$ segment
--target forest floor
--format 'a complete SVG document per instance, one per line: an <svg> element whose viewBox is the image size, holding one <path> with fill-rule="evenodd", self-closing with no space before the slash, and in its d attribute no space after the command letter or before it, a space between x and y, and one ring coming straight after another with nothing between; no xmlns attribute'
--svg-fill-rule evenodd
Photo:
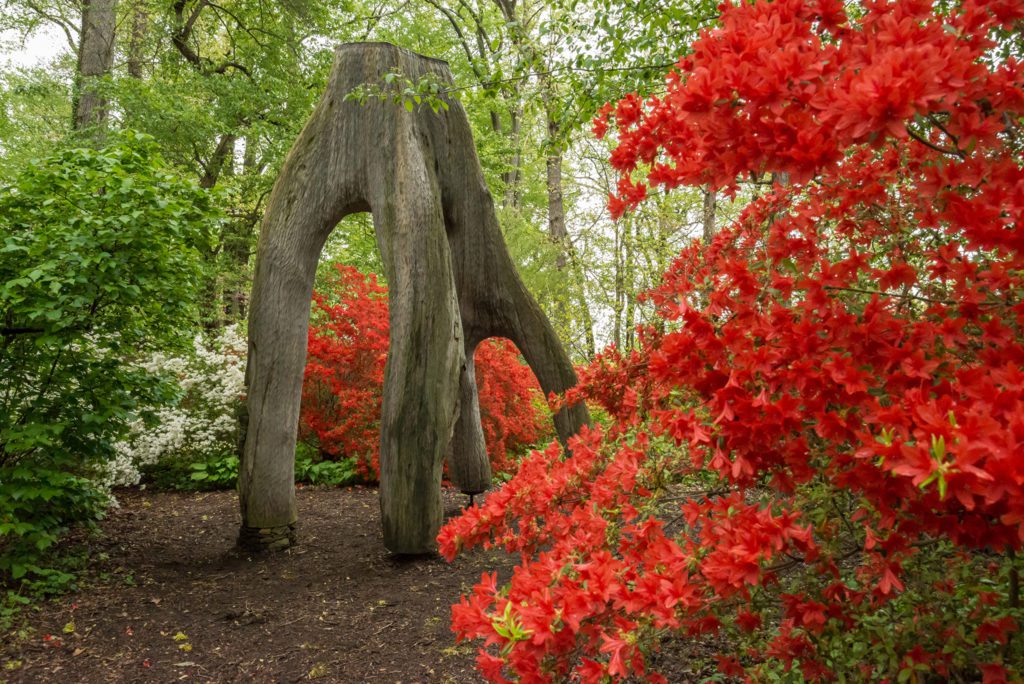
<svg viewBox="0 0 1024 684"><path fill-rule="evenodd" d="M466 554L450 564L437 556L399 559L385 551L380 534L378 491L370 487L302 489L298 491L300 545L289 551L255 557L234 548L239 519L236 493L172 493L126 490L116 493L120 504L102 523L102 535L87 539L89 562L79 591L26 612L26 622L19 635L0 645L0 683L91 684L150 682L291 682L306 681L399 684L432 683L472 684L483 681L475 671L475 644L456 644L450 629L451 605L487 572L498 571L500 580L509 578L514 559L497 551ZM667 648L659 668L673 683L700 681L709 652L694 643ZM447 516L457 514L466 497L446 489Z"/></svg>
<svg viewBox="0 0 1024 684"><path fill-rule="evenodd" d="M482 682L474 670L475 646L456 643L450 629L450 606L488 570L510 575L512 559L500 553L469 554L450 564L437 556L402 560L387 553L380 537L378 490L357 488L305 488L298 491L300 545L289 551L255 558L234 548L239 518L236 493L155 493L128 489L117 493L120 504L103 523L100 539L89 539L89 565L81 591L27 613L27 629L0 649L0 682L78 683L208 681L292 682L313 679L328 682L379 682L391 684L425 682ZM448 514L456 514L466 497L446 490Z"/></svg>

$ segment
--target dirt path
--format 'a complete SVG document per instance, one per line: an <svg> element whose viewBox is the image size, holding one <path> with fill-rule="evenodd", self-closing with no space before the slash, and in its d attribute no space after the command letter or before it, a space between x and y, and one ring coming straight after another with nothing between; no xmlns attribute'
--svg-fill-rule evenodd
<svg viewBox="0 0 1024 684"><path fill-rule="evenodd" d="M473 671L475 648L456 644L449 629L450 605L487 570L511 571L511 560L498 554L470 556L449 564L436 557L402 562L386 553L379 537L379 509L376 489L306 489L298 492L302 545L293 551L256 559L233 550L238 521L235 493L184 494L132 492L119 493L121 504L102 525L106 537L92 544L89 587L30 616L31 636L0 648L0 681L73 683L211 681L295 682L313 678L328 682L379 682L388 684L426 682L472 683L482 681ZM455 513L463 497L448 493L449 511Z"/></svg>

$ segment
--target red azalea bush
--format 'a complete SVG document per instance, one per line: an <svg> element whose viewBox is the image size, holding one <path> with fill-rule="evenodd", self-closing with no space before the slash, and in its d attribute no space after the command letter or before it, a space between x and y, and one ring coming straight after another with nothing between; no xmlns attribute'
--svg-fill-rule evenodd
<svg viewBox="0 0 1024 684"><path fill-rule="evenodd" d="M483 432L493 472L497 474L512 474L517 466L515 457L542 440L551 438L553 429L547 403L532 371L521 361L518 349L509 340L493 338L479 344L475 354L475 370Z"/></svg>
<svg viewBox="0 0 1024 684"><path fill-rule="evenodd" d="M379 426L385 363L389 340L387 289L378 284L375 276L338 263L323 290L314 293L300 421L300 435L330 457L355 457L358 472L367 480L376 481L379 476ZM533 373L522 362L514 345L506 340L493 339L483 342L476 351L476 373L482 422L488 453L495 473L510 473L515 467L514 455L550 435L547 407Z"/></svg>
<svg viewBox="0 0 1024 684"><path fill-rule="evenodd" d="M307 356L299 424L300 438L315 443L321 452L331 457L355 457L358 474L368 480L376 481L379 475L379 425L384 373L389 337L387 289L378 284L374 274L364 274L351 267L338 264L329 276L325 287L313 294Z"/></svg>
<svg viewBox="0 0 1024 684"><path fill-rule="evenodd" d="M665 324L644 332L642 349L627 356L612 350L587 369L569 400L581 395L602 404L616 420L606 433L584 432L564 459L557 445L529 457L509 484L444 528L438 540L448 558L474 545L501 545L523 557L507 586L488 575L453 610L453 627L460 638L481 639L480 669L490 681L622 680L633 675L662 682L658 650L674 637L718 647L718 672L759 681L1018 681L1024 674L1019 552L1024 534L1024 172L1024 74L1012 54L1024 15L1024 1L964 2L940 13L928 1L867 2L850 15L838 0L723 4L720 28L704 33L668 78L665 95L642 102L632 96L603 111L594 129L601 136L613 125L619 140L611 159L622 179L609 207L616 216L643 201L647 183L668 188L683 184L735 188L740 179L783 178L707 247L686 248L650 297Z"/></svg>

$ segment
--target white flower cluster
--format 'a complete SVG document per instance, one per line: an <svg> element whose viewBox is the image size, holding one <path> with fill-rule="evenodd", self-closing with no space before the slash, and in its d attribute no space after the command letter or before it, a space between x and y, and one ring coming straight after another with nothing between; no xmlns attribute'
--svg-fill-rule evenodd
<svg viewBox="0 0 1024 684"><path fill-rule="evenodd" d="M198 461L206 457L233 452L236 446L237 412L244 390L244 373L247 343L235 326L229 326L208 342L198 335L194 341L194 355L179 357L157 354L138 364L140 368L155 374L169 374L176 377L181 388L181 398L175 405L162 408L155 413L156 423L147 426L141 418L133 424L129 436L115 445L116 457L107 464L106 485L134 485L140 481L140 466L153 464L170 457L188 457Z"/></svg>

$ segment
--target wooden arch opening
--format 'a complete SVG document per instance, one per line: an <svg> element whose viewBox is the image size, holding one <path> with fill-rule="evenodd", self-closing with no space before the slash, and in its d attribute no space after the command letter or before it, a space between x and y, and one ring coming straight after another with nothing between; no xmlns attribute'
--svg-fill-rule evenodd
<svg viewBox="0 0 1024 684"><path fill-rule="evenodd" d="M449 452L449 477L464 492L477 493L489 487L491 475L481 429L473 362L475 347L487 337L507 337L520 349L545 393L564 391L576 383L574 370L549 322L520 279L506 249L476 153L466 113L456 100L437 113L425 106L411 111L387 98L372 98L363 106L344 97L364 83L384 87L384 75L397 72L415 83L427 76L445 85L453 83L447 64L386 43L360 43L339 46L327 90L291 150L273 189L259 237L249 318L246 414L243 419L239 488L242 517L239 544L252 549L283 548L295 543L294 458L312 290L319 256L329 234L346 214L370 211L389 286L390 339L382 405L380 502L385 546L395 553L414 554L433 551L443 515L440 490L443 461ZM557 431L563 442L590 419L584 405L561 410L554 418Z"/></svg>

